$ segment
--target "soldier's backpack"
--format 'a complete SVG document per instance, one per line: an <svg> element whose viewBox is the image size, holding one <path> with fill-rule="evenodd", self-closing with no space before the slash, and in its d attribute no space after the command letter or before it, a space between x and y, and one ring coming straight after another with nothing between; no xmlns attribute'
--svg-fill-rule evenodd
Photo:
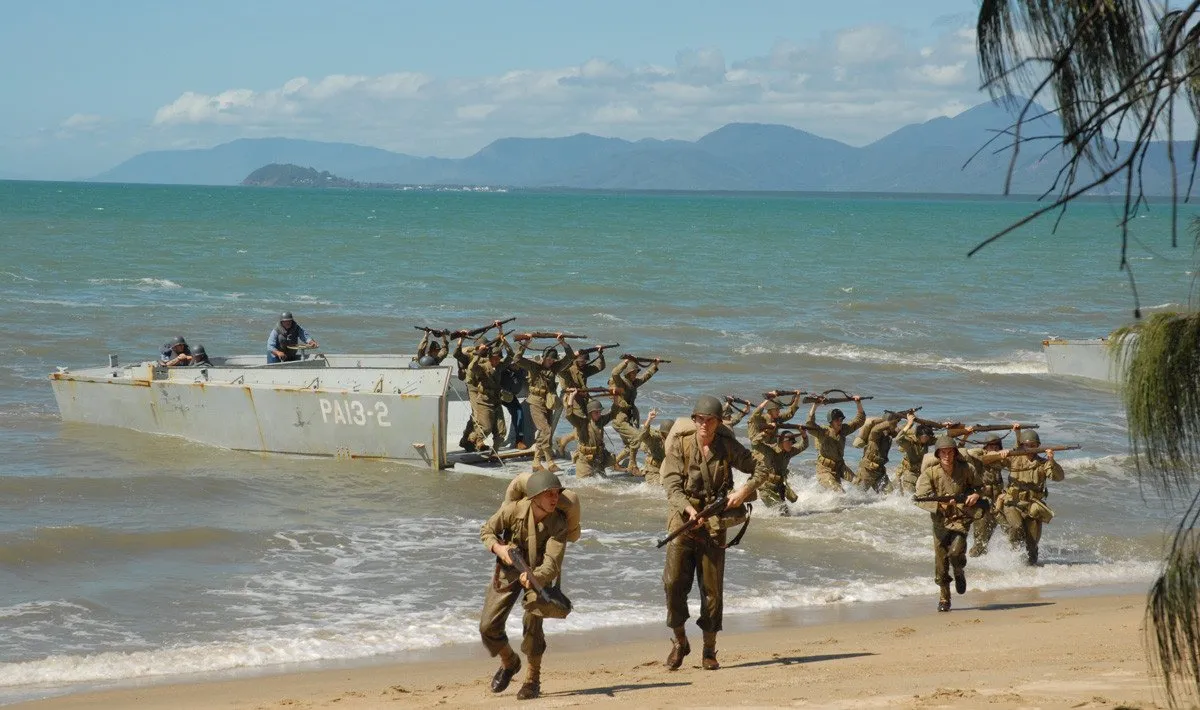
<svg viewBox="0 0 1200 710"><path fill-rule="evenodd" d="M581 505L578 493L569 489L562 489L557 508L566 515L568 524L567 540L572 543L579 539L581 532ZM515 502L525 498L526 492L526 485L533 472L527 472L516 475L506 489L505 500Z"/></svg>
<svg viewBox="0 0 1200 710"><path fill-rule="evenodd" d="M871 431L878 425L886 421L886 417L871 417L866 419L862 427L858 430L857 434L852 443L855 448L863 448L868 444Z"/></svg>

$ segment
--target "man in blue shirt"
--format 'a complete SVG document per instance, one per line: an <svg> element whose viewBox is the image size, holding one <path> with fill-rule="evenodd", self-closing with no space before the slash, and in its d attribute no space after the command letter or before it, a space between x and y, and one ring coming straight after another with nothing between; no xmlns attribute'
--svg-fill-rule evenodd
<svg viewBox="0 0 1200 710"><path fill-rule="evenodd" d="M300 359L300 346L304 345L311 349L317 347L317 343L294 319L291 311L286 311L281 314L279 324L270 332L267 343L267 363L273 363L290 361Z"/></svg>

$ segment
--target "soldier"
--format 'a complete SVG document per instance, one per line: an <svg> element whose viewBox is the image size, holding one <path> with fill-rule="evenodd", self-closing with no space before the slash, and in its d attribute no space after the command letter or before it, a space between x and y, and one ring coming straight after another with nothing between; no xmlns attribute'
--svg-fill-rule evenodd
<svg viewBox="0 0 1200 710"><path fill-rule="evenodd" d="M579 443L574 455L577 478L585 478L597 473L603 475L604 468L615 465L615 457L605 448L604 427L617 416L615 405L607 413L603 413L603 406L597 397L588 399L585 406L586 410L582 410L577 402L578 390L572 389L567 391L565 399L567 421L573 425Z"/></svg>
<svg viewBox="0 0 1200 710"><path fill-rule="evenodd" d="M1056 462L1053 450L1045 450L1045 459L1038 455L1025 455L1010 457L1008 449L1000 452L1010 471L1008 485L999 498L998 504L1002 513L999 522L1005 528L1012 546L1015 550L1024 542L1029 566L1037 564L1042 526L1053 518L1053 511L1043 502L1048 494L1045 484L1046 480L1063 481L1065 476L1062 466ZM1034 448L1040 446L1040 438L1035 430L1019 430L1017 443L1025 447Z"/></svg>
<svg viewBox="0 0 1200 710"><path fill-rule="evenodd" d="M189 365L192 360L192 355L190 349L183 336L177 335L162 346L160 355L159 364L169 367Z"/></svg>
<svg viewBox="0 0 1200 710"><path fill-rule="evenodd" d="M778 393L772 391L752 412L747 422L747 431L751 444L751 451L759 468L756 474L767 480L772 480L772 485L764 486L761 493L763 500L769 504L778 503L780 498L767 499L773 495L776 487L783 488L779 481L786 473L786 462L783 473L777 470L776 459L778 438L777 433L777 426L791 419L798 410L801 398L795 394L791 403L786 410L781 410L780 404L774 399Z"/></svg>
<svg viewBox="0 0 1200 710"><path fill-rule="evenodd" d="M950 571L952 567L956 594L963 595L967 588L965 575L966 555L966 535L975 507L981 499L979 492L981 484L975 464L971 463L958 448L955 440L946 434L938 437L934 445L936 457L924 463L916 484L916 497L947 496L965 496L961 504L955 501L937 502L917 502L918 506L930 512L933 529L935 561L934 578L939 587L938 612L950 611Z"/></svg>
<svg viewBox="0 0 1200 710"><path fill-rule="evenodd" d="M769 506L780 502L785 498L790 502L795 502L797 497L788 484L787 480L789 473L788 467L791 459L808 448L809 440L805 429L800 429L799 436L801 440L798 446L796 445L797 435L795 431L788 430L781 433L777 444L773 447L770 458L771 466L771 474L759 491L762 501ZM781 508L782 515L790 515L789 509L785 506Z"/></svg>
<svg viewBox="0 0 1200 710"><path fill-rule="evenodd" d="M493 448L500 448L500 442L504 440L505 430L502 416L498 416L502 402L502 390L501 379L504 370L511 362L513 354L501 329L498 341L493 347L478 348L468 367L466 379L470 396L474 428L468 440L476 450L485 450L487 437L492 436Z"/></svg>
<svg viewBox="0 0 1200 710"><path fill-rule="evenodd" d="M587 382L588 378L604 370L606 366L604 350L600 349L596 358L592 361L588 361L588 355L582 352L576 353L568 343L564 341L565 359L569 364L564 370L558 373L559 382L563 392L572 389L583 390L587 388ZM565 446L577 436L574 431L557 440L557 445L560 454L565 455ZM585 393L581 392L577 395L577 402L580 407L585 406L587 398Z"/></svg>
<svg viewBox="0 0 1200 710"><path fill-rule="evenodd" d="M684 625L689 616L688 593L698 579L700 587L700 615L696 623L703 631L703 669L715 670L720 667L716 657L716 635L722 629L723 606L723 580L727 533L717 520L705 520L698 515L708 505L727 495L728 508L741 507L764 482L756 475L742 486L733 490L732 468L749 473L756 471L754 457L721 422L721 402L716 397L705 395L698 398L690 420L677 420L667 443L666 454L660 470L669 507L668 534L691 521L701 524L697 528L672 540L667 547L663 577L667 611L667 624L673 631L672 647L666 661L668 670L677 670L690 651Z"/></svg>
<svg viewBox="0 0 1200 710"><path fill-rule="evenodd" d="M753 409L753 405L749 402L745 400L727 395L726 394L722 408L722 423L731 428L732 428L741 422Z"/></svg>
<svg viewBox="0 0 1200 710"><path fill-rule="evenodd" d="M571 364L571 360L560 360L557 349L552 346L544 350L539 361L530 360L523 357L531 340L523 339L518 347L514 364L528 374L528 392L527 401L535 430L534 451L532 471L542 470L544 462L546 470L553 472L560 470L554 462L551 447L554 425L560 406L555 378ZM557 333L557 342L565 345L563 334Z"/></svg>
<svg viewBox="0 0 1200 710"><path fill-rule="evenodd" d="M1004 489L1003 470L1008 463L998 454L1002 449L1002 440L1000 436L992 434L985 439L981 448L969 452L981 462L980 469L982 482L981 495L990 501L990 507L981 511L972 526L973 543L969 553L971 557L978 557L987 553L990 540L994 532L999 514L998 499Z"/></svg>
<svg viewBox="0 0 1200 710"><path fill-rule="evenodd" d="M498 560L492 581L487 588L479 627L483 643L492 656L500 656L501 665L493 677L490 686L493 693L503 692L521 667L521 660L509 643L505 628L506 621L517 600L523 596L527 603L537 598L525 573L518 575L512 565L511 551L515 546L524 554L537 582L546 587L560 577L570 527L567 515L558 505L563 486L555 475L547 471L534 473L528 480L524 500L506 501L482 526L480 536L482 543ZM528 664L526 679L516 695L522 701L540 696L540 673L542 658L546 649L542 617L527 610L523 615L521 651L525 654Z"/></svg>
<svg viewBox="0 0 1200 710"><path fill-rule="evenodd" d="M889 453L894 439L897 434L898 418L886 417L872 428L868 435L858 469L856 483L861 489L881 492L890 484L886 470L886 465L889 459Z"/></svg>
<svg viewBox="0 0 1200 710"><path fill-rule="evenodd" d="M656 357L644 374L640 374L640 363L632 356L625 355L611 373L610 386L615 388L618 393L614 397L614 407L617 412L617 417L612 423L612 427L621 437L624 448L617 458L617 467L619 471L623 465L625 470L634 475L639 475L637 460L638 449L637 440L639 435L640 415L636 405L637 389L646 383L658 370L660 360Z"/></svg>
<svg viewBox="0 0 1200 710"><path fill-rule="evenodd" d="M426 330L424 336L419 344L416 355L413 359L425 366L439 366L449 353L449 337L446 331L441 331L441 342L431 339L431 331ZM427 357L431 360L427 363L422 359Z"/></svg>
<svg viewBox="0 0 1200 710"><path fill-rule="evenodd" d="M651 483L656 485L660 483L660 468L665 455L665 443L670 430L670 424L665 422L658 428L653 428L653 423L657 416L657 409L651 409L642 427L638 445L646 450L646 461L641 470L647 483Z"/></svg>
<svg viewBox="0 0 1200 710"><path fill-rule="evenodd" d="M466 381L468 368L473 358L478 354L483 354L488 348L487 343L481 338L475 341L475 343L464 351L463 344L466 335L460 335L457 340L456 347L452 354L458 364L457 375L460 381ZM459 446L466 451L474 451L475 447L471 440L475 427L474 417L470 416L467 421L460 438Z"/></svg>
<svg viewBox="0 0 1200 710"><path fill-rule="evenodd" d="M921 469L922 462L930 446L934 440L933 429L927 425L915 425L915 414L909 412L906 423L893 440L903 454L894 487L902 494L910 494L915 491L916 481Z"/></svg>
<svg viewBox="0 0 1200 710"><path fill-rule="evenodd" d="M818 427L815 418L816 409L820 401L813 401L805 426L813 433L818 454L817 459L817 480L822 486L839 492L843 491L842 481L850 479L853 474L843 460L847 436L862 426L865 421L865 415L860 397L856 395L851 398L857 404L857 415L849 423L845 423L845 416L840 409L834 408L828 414L829 425L825 427Z"/></svg>
<svg viewBox="0 0 1200 710"><path fill-rule="evenodd" d="M191 351L191 359L190 366L195 367L214 367L210 360L203 345L199 344Z"/></svg>
<svg viewBox="0 0 1200 710"><path fill-rule="evenodd" d="M296 323L290 311L284 311L281 315L278 325L270 332L267 343L267 362L272 363L299 360L299 346L303 344L310 348L315 348L319 345L307 332L303 327Z"/></svg>

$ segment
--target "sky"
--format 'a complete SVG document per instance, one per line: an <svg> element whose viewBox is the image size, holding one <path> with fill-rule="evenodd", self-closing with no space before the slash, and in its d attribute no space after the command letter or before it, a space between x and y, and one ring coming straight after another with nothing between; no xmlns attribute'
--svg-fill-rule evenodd
<svg viewBox="0 0 1200 710"><path fill-rule="evenodd" d="M465 157L503 136L552 137L584 132L633 140L649 137L694 140L732 121L780 123L855 145L865 145L904 125L958 113L988 99L979 89L973 29L978 0L741 0L608 0L601 2L513 0L350 0L339 4L316 0L119 0L5 0L0 3L0 98L0 178L86 179L144 151L211 147L237 138L278 136L369 145L418 156Z"/></svg>

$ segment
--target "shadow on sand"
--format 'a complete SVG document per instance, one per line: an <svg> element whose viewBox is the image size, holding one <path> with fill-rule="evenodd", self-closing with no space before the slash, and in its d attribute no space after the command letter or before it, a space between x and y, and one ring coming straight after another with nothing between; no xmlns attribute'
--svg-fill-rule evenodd
<svg viewBox="0 0 1200 710"><path fill-rule="evenodd" d="M856 653L828 654L821 655L780 657L765 660L734 664L722 664L722 668L744 668L775 665L789 665L819 662L877 655L873 653L863 652Z"/></svg>
<svg viewBox="0 0 1200 710"><path fill-rule="evenodd" d="M1048 601L1044 602L1004 603L992 603L971 607L954 608L952 611L997 611L1039 607L1053 605L1056 603Z"/></svg>
<svg viewBox="0 0 1200 710"><path fill-rule="evenodd" d="M692 684L685 682L657 682L653 683L633 684L624 684L605 686L552 693L543 693L541 697L562 697L579 696L602 695L610 697L615 697L617 693L623 693L632 691L687 686Z"/></svg>

